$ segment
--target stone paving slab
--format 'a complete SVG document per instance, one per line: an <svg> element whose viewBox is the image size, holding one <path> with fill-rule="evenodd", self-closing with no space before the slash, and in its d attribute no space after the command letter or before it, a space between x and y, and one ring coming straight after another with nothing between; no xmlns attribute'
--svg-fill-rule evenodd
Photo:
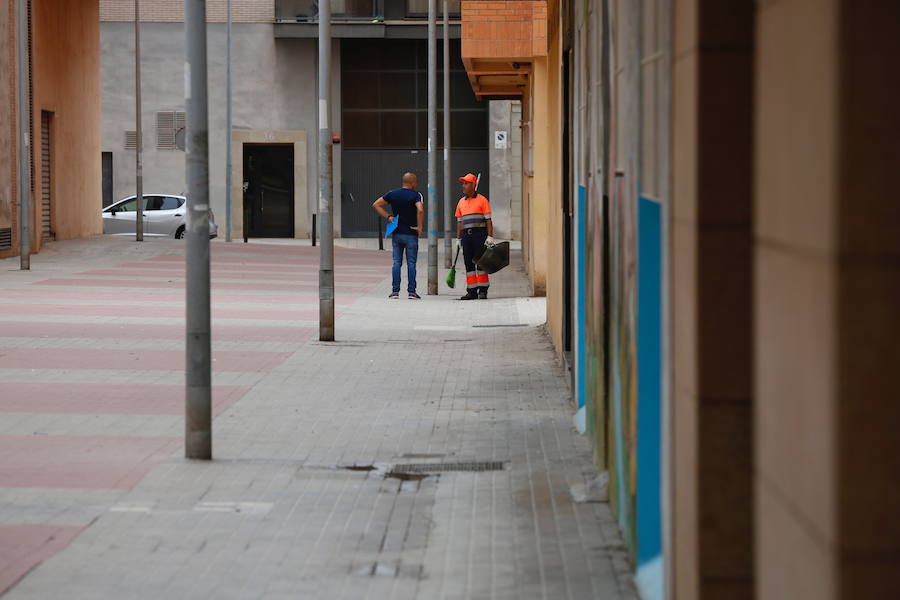
<svg viewBox="0 0 900 600"><path fill-rule="evenodd" d="M59 474L55 488L38 489L0 476L0 526L76 527L80 532L66 547L40 556L42 563L5 594L5 598L604 598L635 599L627 556L607 504L573 504L569 488L594 476L589 443L573 429L570 391L543 329L544 300L531 298L521 268L511 267L495 276L489 301L458 302L459 289L417 301L385 299L390 287L388 252L337 251L337 266L380 273L382 279L344 297L337 321L337 343L320 343L313 336L279 339L233 340L233 352L285 354L251 371L216 372L213 384L234 390L214 421L214 461L185 461L171 436L183 423L176 414L181 372L68 367L0 369L0 390L11 390L17 399L0 404L0 448L22 442L28 429L41 432L25 444L130 444L130 456L169 443L176 445L125 489L104 489L97 481L84 489L66 489ZM154 332L154 325L130 325L119 334L84 315L47 315L61 319L40 324L5 302L0 325L0 354L41 347L80 353L84 340L94 340L96 350L142 353L175 348L171 331ZM100 239L50 245L53 251L33 257L33 269L44 267L56 279L78 280L84 271L118 269L124 264L176 263L184 245L155 243L136 249L136 244ZM315 265L317 248L214 243L214 264L232 266ZM90 305L92 291L87 287L34 286L49 277L6 273L0 260L0 287L25 291L23 302L41 288L49 299L68 292ZM395 464L487 462L501 462L501 470L391 475ZM116 305L140 306L154 270L136 266L116 290ZM260 280L278 298L294 294L291 281L266 277L263 269L228 293L223 306L249 295ZM157 386L162 402L146 415L139 410ZM264 319L248 318L241 328L268 331ZM420 256L419 288L424 290L426 257ZM148 327L146 339L128 335L134 327ZM78 383L69 399L58 386ZM34 412L27 412L29 397L38 394ZM54 326L67 329L63 337L53 337ZM94 290L99 303L109 290Z"/></svg>

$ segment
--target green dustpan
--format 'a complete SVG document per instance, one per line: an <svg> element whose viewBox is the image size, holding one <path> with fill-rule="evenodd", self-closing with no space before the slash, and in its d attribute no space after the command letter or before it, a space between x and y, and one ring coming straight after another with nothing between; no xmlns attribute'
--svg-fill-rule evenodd
<svg viewBox="0 0 900 600"><path fill-rule="evenodd" d="M451 289L455 287L455 280L456 270L455 266L458 260L459 252L460 248L457 244L457 250L453 265L448 271L446 278L446 285Z"/></svg>

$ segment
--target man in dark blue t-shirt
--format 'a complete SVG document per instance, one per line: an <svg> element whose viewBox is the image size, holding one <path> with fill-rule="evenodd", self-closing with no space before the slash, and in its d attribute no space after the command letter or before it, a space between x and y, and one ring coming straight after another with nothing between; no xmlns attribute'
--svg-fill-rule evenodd
<svg viewBox="0 0 900 600"><path fill-rule="evenodd" d="M416 266L419 234L424 224L423 196L420 192L415 191L417 180L416 175L408 172L403 175L401 188L393 190L381 197L373 203L373 208L383 217L392 223L396 218L397 226L392 236L393 246L392 290L389 299L398 299L401 282L401 269L404 252L406 256L408 275L408 300L421 299L416 292ZM391 205L392 216L384 208Z"/></svg>

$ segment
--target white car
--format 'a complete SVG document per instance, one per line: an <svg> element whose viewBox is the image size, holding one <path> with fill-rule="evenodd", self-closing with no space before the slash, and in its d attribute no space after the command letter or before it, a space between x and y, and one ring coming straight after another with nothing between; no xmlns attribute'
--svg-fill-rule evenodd
<svg viewBox="0 0 900 600"><path fill-rule="evenodd" d="M144 194L143 227L146 236L183 238L185 230L186 200L185 196L166 194ZM135 196L130 196L102 209L103 233L117 235L134 235L136 227L136 207ZM216 238L218 228L212 211L209 210L209 238Z"/></svg>

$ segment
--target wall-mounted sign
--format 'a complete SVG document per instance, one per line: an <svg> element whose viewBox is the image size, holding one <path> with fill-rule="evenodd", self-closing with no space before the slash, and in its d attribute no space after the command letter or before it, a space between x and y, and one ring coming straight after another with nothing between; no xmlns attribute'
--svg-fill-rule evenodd
<svg viewBox="0 0 900 600"><path fill-rule="evenodd" d="M507 149L508 145L508 131L502 131L498 130L494 132L494 141L495 149Z"/></svg>

